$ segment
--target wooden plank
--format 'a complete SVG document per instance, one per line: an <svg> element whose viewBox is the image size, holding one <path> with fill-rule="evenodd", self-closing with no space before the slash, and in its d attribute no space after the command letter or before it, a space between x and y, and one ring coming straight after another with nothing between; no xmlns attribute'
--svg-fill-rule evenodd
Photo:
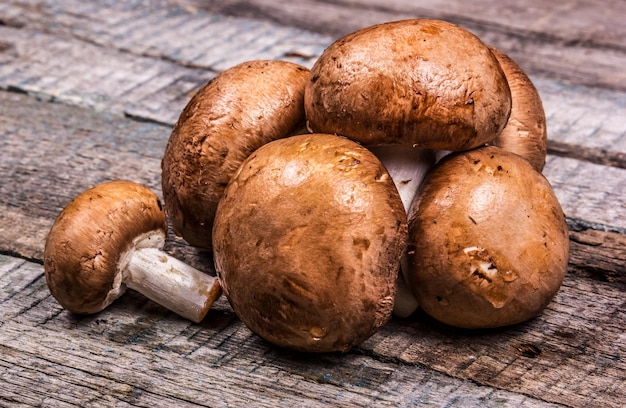
<svg viewBox="0 0 626 408"><path fill-rule="evenodd" d="M133 8L123 3L100 13L96 2L65 1L50 12L46 7L33 9L23 6L19 0L11 0L13 7L21 11L19 28L0 26L0 35L9 46L5 52L7 61L0 68L0 89L20 90L44 100L58 101L172 125L195 90L218 72L246 59L267 58L291 60L309 66L335 37L255 20L194 13L160 3L143 8ZM572 85L540 75L533 75L533 79L542 97L547 117L551 152L603 164L626 168L626 92ZM58 7L73 7L70 13L61 13ZM349 11L359 16L364 15L350 6ZM550 60L544 57L536 59L544 62ZM169 19L173 16L177 17L173 24ZM551 45L561 51L563 47Z"/></svg>
<svg viewBox="0 0 626 408"><path fill-rule="evenodd" d="M609 167L569 158L565 158L549 155L543 173L551 184L560 202L567 217L587 221L593 224L601 224L606 229L626 234L626 222L624 218L626 211L626 168Z"/></svg>
<svg viewBox="0 0 626 408"><path fill-rule="evenodd" d="M556 37L579 42L586 41L616 47L626 47L626 29L623 24L622 16L626 11L626 6L618 0L605 0L599 8L598 3L591 0L560 0L548 3L534 0L522 0L513 5L504 5L497 0L484 0L468 3L462 0L388 0L383 3L376 0L338 0L331 2L320 0L305 0L297 2L290 2L282 0L229 0L218 2L202 0L169 0L173 3L226 14L263 17L286 24L294 24L297 19L309 14L307 29L318 32L331 32L335 35L345 34L347 30L352 30L359 25L376 23L373 18L374 13L399 14L463 20L478 22L482 21L484 25L508 27L512 30L535 32L547 37ZM320 25L320 21L331 21L336 24ZM283 15L278 14L270 15L282 11Z"/></svg>
<svg viewBox="0 0 626 408"><path fill-rule="evenodd" d="M626 93L556 82L540 77L532 77L533 81L540 93L546 115L549 141L548 145L549 153L616 167L626 168Z"/></svg>
<svg viewBox="0 0 626 408"><path fill-rule="evenodd" d="M625 43L626 34L621 17L626 14L626 6L621 0L605 0L600 7L595 0L560 0L556 2L542 2L534 0L525 0L504 6L496 0L486 0L469 3L464 1L394 0L382 2L375 0L343 0L331 2L320 0L307 0L295 2L288 0L234 0L218 2L209 2L202 0L173 0L174 3L194 6L211 12L246 17L263 18L337 37L366 26L382 22L416 17L439 18L459 24L471 30L485 41L505 51L531 74L542 74L551 78L581 84L626 90L626 73L622 68L626 62Z"/></svg>
<svg viewBox="0 0 626 408"><path fill-rule="evenodd" d="M504 389L514 388L532 395L540 395L547 400L574 406L623 406L626 381L623 374L626 367L623 357L623 329L626 324L624 286L610 288L606 284L584 279L573 279L569 276L556 297L539 318L503 331L463 332L440 326L425 318L407 322L393 321L360 347L367 353L380 354L394 361L410 364L423 364L454 376L470 378L477 382Z"/></svg>
<svg viewBox="0 0 626 408"><path fill-rule="evenodd" d="M81 72L89 72L82 59L73 60L64 65L80 67L75 75L61 75L61 79L72 77L78 93L68 90L60 94L55 94L54 89L72 87L68 85L58 85L47 72L62 71L63 62L51 67L45 65L47 61L56 61L52 54L45 54L46 50L60 52L64 49L79 49L75 54L91 56L102 52L100 48L72 39L66 45L58 38L38 33L27 35L21 30L9 32L17 38L25 38L24 43L12 43L17 52L19 65L29 61L28 54L23 52L34 38L37 45L34 60L40 64L33 72L25 74L22 68L18 74L31 80L19 81L6 87L29 92L43 99L66 99L67 103L74 102L90 106L90 101L110 101L109 105L98 105L91 102L91 107L115 112L122 105L113 94L107 95L108 90L120 88L117 78L124 78L122 82L137 82L131 88L137 90L145 86L148 90L128 94L127 104L123 111L128 115L165 122L171 124L190 95L190 89L199 86L205 79L195 70L193 75L177 64L171 64L163 69L163 75L146 74L139 69L132 68L150 65L147 58L139 57L140 63L132 62L127 54L112 52L108 55L120 72L132 71L110 79L110 68L95 76L101 79L102 86L91 93L80 93L92 80L91 74L81 80ZM618 155L625 149L626 112L622 112L626 106L624 94L578 87L566 87L547 80L540 79L536 82L544 92L551 136L559 138L561 145L574 146L581 141L594 148L605 152L611 148L617 149L614 153ZM605 168L585 165L581 167L574 161L565 161L570 177L578 177L578 173L594 175L575 187L569 186L567 177L562 177L562 161L557 160L552 167L549 160L547 170L550 180L563 186L563 195L567 195L575 203L569 207L577 212L570 217L587 217L589 223L606 227L607 219L624 219L624 217L613 217L614 211L605 212L603 207L596 205L603 200L581 201L578 190L591 190L591 194L601 196L607 191L623 191L621 171L608 171L610 183L600 184L595 183L596 178L607 179ZM156 25L174 11L166 8L139 12L132 10L127 11L120 20L125 21L138 14L147 18L152 23L147 26ZM42 242L42 232L49 226L49 221L37 217L35 223L23 223L32 227L23 236L33 236ZM87 159L91 168L110 168L109 160L104 153L94 164L94 155ZM5 219L13 222L24 217L19 208L5 211ZM83 7L70 17L69 27L75 29L76 16L93 10ZM117 29L113 38L126 38L128 30ZM158 186L158 181L149 177L140 180L152 186ZM134 26L130 31L141 39L147 36ZM33 255L10 246L6 249L29 257ZM620 212L624 200L618 194L615 208ZM28 178L33 169L23 169L21 178ZM114 14L105 14L104 22L111 23ZM10 244L14 246L26 238L20 236ZM44 86L37 86L38 78L44 78ZM44 202L43 197L36 197L34 202ZM621 232L622 225L610 227ZM129 174L126 168L119 173ZM83 25L82 30L89 32L87 27ZM82 172L85 168L79 168L77 172ZM49 85L52 91L44 89ZM115 153L118 158L126 158ZM576 201L584 203L580 207ZM202 17L193 15L197 20ZM553 167L557 173L551 173ZM134 73L141 73L136 78ZM109 173L112 178L116 173Z"/></svg>
<svg viewBox="0 0 626 408"><path fill-rule="evenodd" d="M103 116L90 110L40 102L21 94L0 92L0 101L6 108L0 119L0 134L6 156L0 165L0 236L0 246L4 251L30 259L41 260L46 235L58 213L74 197L92 185L111 179L130 179L147 185L160 195L160 159L169 135L170 127L117 117ZM578 228L577 245L572 247L572 266L604 278L609 276L618 281L626 279L623 269L626 247L622 245L626 223L626 169L602 166L573 159L550 156L544 172L552 183L566 213L574 221L589 228L613 234L605 246L598 245L599 236L584 238L588 233ZM170 236L167 249L203 270L207 270L208 256L186 246L180 241ZM603 261L593 264L584 254L594 250L603 249ZM38 117L37 121L24 122L23 117Z"/></svg>
<svg viewBox="0 0 626 408"><path fill-rule="evenodd" d="M176 61L186 66L220 71L227 67L252 58L286 59L306 65L311 63L312 52L317 56L328 43L328 37L297 28L274 24L259 19L235 18L212 14L200 13L170 5L165 2L147 2L139 6L123 2L106 5L106 13L101 13L103 6L96 1L87 3L76 0L66 0L61 4L44 1L40 8L34 8L21 0L9 0L7 14L19 14L19 22L11 24L23 28L27 26L38 30L76 38L112 49L128 51L138 55Z"/></svg>
<svg viewBox="0 0 626 408"><path fill-rule="evenodd" d="M3 116L3 128L13 130L4 140L20 140L19 144L11 144L15 154L8 155L19 165L6 164L14 169L10 177L16 184L12 187L4 183L3 188L14 207L40 214L41 218L50 222L55 204L59 208L89 182L89 177L103 177L129 174L127 166L134 170L139 179L158 190L158 150L163 147L169 128L157 125L104 117L87 110L81 110L61 105L51 105L35 101L23 95L3 93L11 102L4 105L16 109L12 120L10 115ZM139 323L132 317L149 311L157 316L164 311L138 298L138 306L130 307L126 304L111 310L118 322L117 328L107 333L115 341L147 343L155 342L154 331L149 329L149 323L159 317L147 318L148 325ZM45 287L41 281L35 287L27 279L23 285L11 285L17 290L12 299L21 305L14 317L28 318L40 325L52 321L62 312L45 291ZM217 346L227 339L246 341L250 334L239 336L243 328L235 330L220 330L220 336L209 343ZM29 116L37 116L41 120L34 122L33 129L18 123L24 109L30 107L37 109ZM62 193L58 189L60 182L49 179L58 171L58 163L72 163L63 168L66 173L62 184L66 190ZM54 193L43 194L43 189L31 176L38 173L42 176L38 179L57 186ZM129 151L123 161L126 165L119 167L111 166L111 157L117 157L128 145ZM72 153L67 144L76 150L83 151L81 160L72 162ZM46 162L42 156L42 151L54 158L48 169L40 169ZM38 254L33 257L40 259L43 241L39 240L35 246ZM30 225L26 220L21 220L18 224L2 223L2 225ZM124 134L137 135L130 141L122 140ZM101 160L103 164L90 171L89 167ZM45 207L32 206L32 203L47 203ZM123 309L127 314L127 322L122 325L123 319ZM396 347L399 340L386 340ZM39 225L34 231L44 231L43 225ZM104 151L96 152L97 146L104 146ZM26 198L19 198L23 193L31 196ZM381 353L383 360L388 357L385 353ZM479 362L491 361L485 357ZM370 353L366 346L363 353ZM161 330L171 334L173 330ZM2 173L9 173L8 167ZM55 330L65 330L66 326ZM79 150L76 145L85 147Z"/></svg>
<svg viewBox="0 0 626 408"><path fill-rule="evenodd" d="M491 0L468 4L460 0L427 2L356 0L287 2L280 0L231 0L201 3L209 12L171 5L172 1L122 2L65 0L7 0L0 4L0 89L21 92L0 92L0 148L0 252L20 257L0 255L0 406L110 406L114 405L187 406L243 405L264 406L527 406L618 407L626 398L624 344L626 272L626 164L626 89L624 85L624 26L620 24L622 2L608 0L603 8L590 1L560 0L556 3L523 0L507 10ZM160 191L160 158L174 120L195 89L220 71L246 58L289 59L309 66L338 31L371 21L421 14L459 22L510 53L532 76L544 100L551 142L546 172L568 216L572 249L567 280L548 309L534 320L505 329L469 332L443 327L419 312L407 319L392 319L379 333L346 355L306 355L275 349L251 333L236 317L225 298L220 298L204 323L192 324L131 291L98 316L78 317L65 312L47 291L41 263L45 235L60 209L85 188L110 178L130 178ZM165 250L209 273L214 273L210 254L192 249L170 236Z"/></svg>
<svg viewBox="0 0 626 408"><path fill-rule="evenodd" d="M409 319L394 319L377 334L350 353L342 355L303 355L271 347L250 332L234 315L227 302L222 298L202 324L197 325L179 318L133 292L128 293L109 308L96 316L78 317L63 311L48 292L40 265L0 255L0 286L15 286L15 292L1 293L0 364L7 367L0 387L25 403L46 393L69 404L82 397L96 400L102 397L144 405L162 399L158 406L180 401L203 405L215 401L229 401L235 405L253 401L256 406L269 406L280 400L287 404L311 403L315 406L330 402L336 406L405 405L417 402L436 405L484 406L496 403L529 406L547 406L551 403L585 407L617 407L624 394L622 370L626 368L623 348L617 347L626 319L622 287L570 276L554 301L542 315L532 321L503 330L481 332L461 331L440 326L419 314ZM39 376L48 380L28 393L19 387L18 378L25 387ZM56 394L64 386L69 390L64 396ZM263 396L256 395L260 386Z"/></svg>
<svg viewBox="0 0 626 408"><path fill-rule="evenodd" d="M626 283L626 251L622 250L626 247L626 234L613 233L595 230L583 225L570 224L570 258L569 263L574 271L608 282L619 282Z"/></svg>
<svg viewBox="0 0 626 408"><path fill-rule="evenodd" d="M167 61L106 50L97 46L76 40L58 41L55 37L39 33L27 33L20 29L0 26L0 36L10 41L16 55L12 62L0 65L0 88L29 93L41 100L54 101L91 108L97 111L107 111L118 115L131 114L135 111L143 112L143 116L157 122L174 123L189 97L189 93L215 75L214 71L188 68ZM157 105L160 112L153 113ZM94 67L93 61L99 61Z"/></svg>
<svg viewBox="0 0 626 408"><path fill-rule="evenodd" d="M303 363L286 360L277 367L251 372L196 361L163 351L151 352L148 366L145 351L102 350L102 342L87 342L82 338L63 337L42 329L22 337L19 343L14 340L1 347L0 367L5 369L0 386L0 403L22 403L28 406L112 406L120 403L143 407L237 406L251 404L258 407L297 406L321 407L330 405L339 407L394 406L409 404L417 401L437 406L452 406L462 401L468 407L481 407L500 404L534 407L546 407L557 406L523 395L479 386L467 381L452 380L442 375L423 374L416 376L411 369L402 368L393 373L391 364L379 363L357 356L350 356L340 359L330 359L316 365L306 360L307 366L313 366L309 377L286 369ZM375 373L385 374L387 385L377 392L369 391L366 378ZM14 335L27 329L16 324L0 332L5 335ZM399 394L410 384L422 385L427 382L427 386L408 394ZM82 345L68 353L68 349L58 346L72 340ZM40 338L50 339L40 346Z"/></svg>

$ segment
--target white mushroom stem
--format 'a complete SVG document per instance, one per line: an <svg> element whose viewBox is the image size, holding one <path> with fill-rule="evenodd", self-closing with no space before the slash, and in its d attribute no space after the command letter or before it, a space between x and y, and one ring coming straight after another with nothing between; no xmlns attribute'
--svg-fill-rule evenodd
<svg viewBox="0 0 626 408"><path fill-rule="evenodd" d="M436 150L434 154L435 154L436 162L438 162L444 158L446 156L452 153L452 151L446 150Z"/></svg>
<svg viewBox="0 0 626 408"><path fill-rule="evenodd" d="M419 308L419 303L406 283L402 272L398 276L396 283L396 293L393 311L394 315L401 318L406 318L413 314ZM404 266L407 256L404 255L401 262L401 271L406 270L406 266Z"/></svg>
<svg viewBox="0 0 626 408"><path fill-rule="evenodd" d="M121 280L117 296L110 294L116 297L122 294L125 287L138 291L150 299L183 317L197 323L203 320L212 304L222 293L221 287L217 279L186 264L161 250L164 240L163 235L159 232L154 232L135 240L131 248L122 259L121 265L122 269L120 274Z"/></svg>
<svg viewBox="0 0 626 408"><path fill-rule="evenodd" d="M386 145L370 147L368 149L373 152L384 165L392 178L397 189L400 194L406 212L407 212L423 179L428 171L436 163L435 151L421 148L398 145Z"/></svg>
<svg viewBox="0 0 626 408"><path fill-rule="evenodd" d="M407 213L421 183L430 168L432 168L438 159L434 150L397 145L374 146L369 148L379 159L383 163L393 180L402 200L405 209ZM393 314L399 317L408 317L418 308L419 304L406 284L402 271L400 272L396 284L396 293ZM407 257L405 253L401 261L401 271L406 269Z"/></svg>

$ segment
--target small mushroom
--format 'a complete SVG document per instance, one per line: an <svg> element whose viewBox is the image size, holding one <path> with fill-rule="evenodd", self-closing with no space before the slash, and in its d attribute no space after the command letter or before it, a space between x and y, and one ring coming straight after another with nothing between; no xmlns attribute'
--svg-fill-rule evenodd
<svg viewBox="0 0 626 408"><path fill-rule="evenodd" d="M259 60L242 63L224 71L210 81L197 92L183 110L172 132L162 159L162 187L165 207L175 233L194 246L210 250L213 221L218 202L228 182L243 160L256 149L269 141L301 132L304 128L304 115L303 98L305 84L309 77L309 70L299 65L284 61Z"/></svg>
<svg viewBox="0 0 626 408"><path fill-rule="evenodd" d="M245 160L230 182L219 204L214 224L213 241L216 270L227 297L237 315L251 330L275 345L308 352L346 351L369 337L390 318L394 302L395 286L400 260L406 244L406 218L401 199L386 169L372 153L357 143L336 135L312 134L291 137L270 142L260 148Z"/></svg>
<svg viewBox="0 0 626 408"><path fill-rule="evenodd" d="M165 241L167 226L165 213L157 196L145 186L129 181L111 181L96 186L82 193L66 206L57 218L48 235L44 251L44 267L46 280L51 293L65 309L78 314L90 314L99 312L124 293L127 288L136 290L157 303L194 322L201 322L212 304L222 293L217 279L173 258L161 250Z"/></svg>
<svg viewBox="0 0 626 408"><path fill-rule="evenodd" d="M332 133L342 135L368 146L383 144L397 144L441 150L464 150L482 145L494 139L506 125L511 108L511 96L507 81L497 60L487 45L466 29L445 21L426 19L413 19L380 24L362 29L337 40L324 51L311 69L311 76L305 88L305 110L309 129L313 132Z"/></svg>
<svg viewBox="0 0 626 408"><path fill-rule="evenodd" d="M446 156L427 175L409 212L408 268L403 270L405 279L424 311L441 322L463 328L489 328L510 325L530 319L542 311L556 294L564 278L567 269L569 245L568 230L562 209L548 181L522 157L494 146L489 146Z"/></svg>
<svg viewBox="0 0 626 408"><path fill-rule="evenodd" d="M497 59L507 79L510 88L512 101L511 113L505 128L492 143L504 149L520 155L528 160L537 171L541 172L545 164L547 149L547 134L546 119L541 98L536 88L530 79L517 63L504 53L492 47L492 52Z"/></svg>

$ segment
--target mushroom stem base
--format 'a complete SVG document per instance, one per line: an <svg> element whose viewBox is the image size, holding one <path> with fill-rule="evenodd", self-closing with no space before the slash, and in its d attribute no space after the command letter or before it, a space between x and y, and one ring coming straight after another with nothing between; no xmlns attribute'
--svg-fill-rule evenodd
<svg viewBox="0 0 626 408"><path fill-rule="evenodd" d="M170 256L158 248L136 248L131 251L124 273L124 283L128 288L138 291L150 299L183 317L197 323L202 321L212 304L222 293L221 287L217 279L198 270Z"/></svg>
<svg viewBox="0 0 626 408"><path fill-rule="evenodd" d="M396 292L393 313L395 317L406 318L412 315L419 307L419 303L411 291L411 289L407 286L401 273L400 273L396 282Z"/></svg>

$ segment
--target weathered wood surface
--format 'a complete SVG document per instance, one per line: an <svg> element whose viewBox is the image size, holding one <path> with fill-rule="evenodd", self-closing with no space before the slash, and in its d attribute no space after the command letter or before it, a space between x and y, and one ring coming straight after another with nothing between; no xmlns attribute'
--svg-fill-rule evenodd
<svg viewBox="0 0 626 408"><path fill-rule="evenodd" d="M261 18L334 36L344 35L362 27L386 21L416 17L439 18L457 23L469 29L494 46L504 49L530 73L541 73L550 77L588 85L626 90L626 72L623 68L625 59L626 33L623 17L626 13L626 4L620 0L583 1L569 0L557 0L548 2L526 1L505 4L498 0L485 0L470 2L462 0L409 1L405 0L332 0L174 0L179 4L190 5L213 12L252 18Z"/></svg>
<svg viewBox="0 0 626 408"><path fill-rule="evenodd" d="M513 10L494 6L495 1L461 2L344 0L339 2L261 0L216 2L203 0L131 2L9 0L0 4L0 203L0 259L0 406L147 406L322 406L531 406L622 407L626 398L626 301L626 89L623 2L611 0L599 8L594 1L518 2ZM462 24L515 58L530 74L541 93L548 118L550 153L544 174L553 185L568 218L572 246L569 273L559 294L542 315L524 324L502 330L469 332L444 328L419 313L408 319L394 319L377 334L347 354L307 356L273 348L248 331L233 313L225 298L220 300L202 325L188 323L135 293L129 293L100 315L80 318L64 312L47 291L41 263L45 236L57 214L74 196L95 183L120 177L142 182L160 194L160 158L174 121L194 90L218 72L238 62L258 58L288 59L308 66L336 36L372 23L416 16L443 18ZM213 273L210 256L170 238L165 249L208 273Z"/></svg>

